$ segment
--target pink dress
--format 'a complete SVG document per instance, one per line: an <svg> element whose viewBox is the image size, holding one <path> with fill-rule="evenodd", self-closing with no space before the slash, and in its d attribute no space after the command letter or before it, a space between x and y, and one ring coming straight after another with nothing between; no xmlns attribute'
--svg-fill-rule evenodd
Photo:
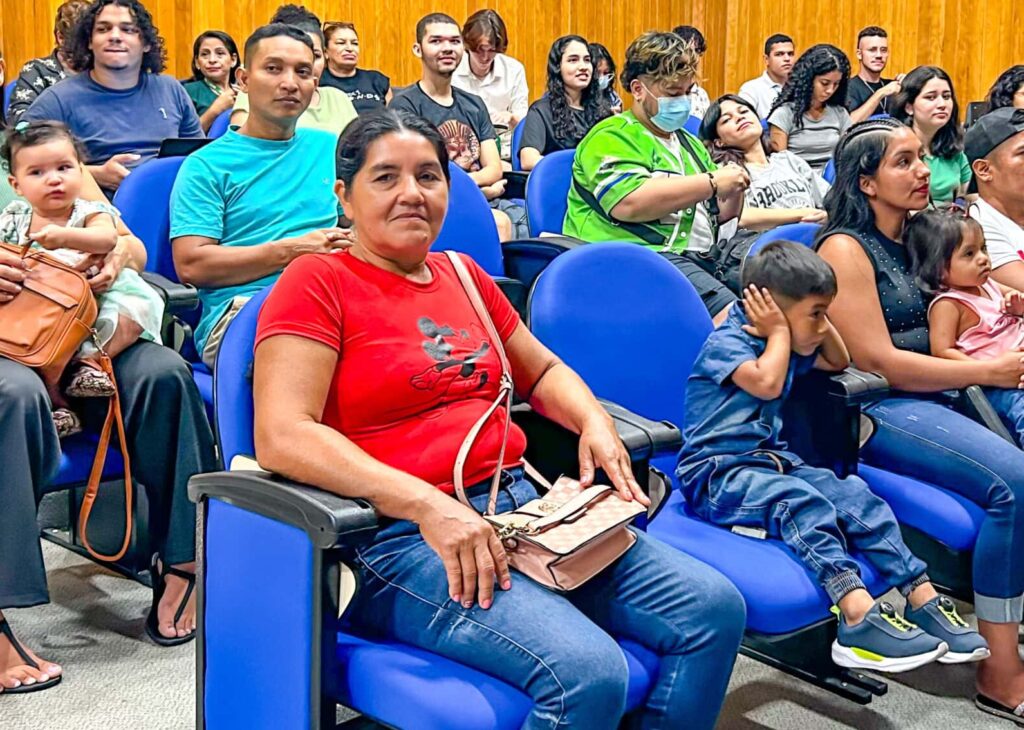
<svg viewBox="0 0 1024 730"><path fill-rule="evenodd" d="M982 296L954 290L948 290L938 295L929 306L929 311L935 304L943 299L951 299L963 304L973 311L980 319L978 324L966 330L958 337L955 345L958 350L971 357L979 359L991 359L1020 346L1024 340L1024 318L1006 313L1003 309L1003 296L995 283L989 280L982 287Z"/></svg>

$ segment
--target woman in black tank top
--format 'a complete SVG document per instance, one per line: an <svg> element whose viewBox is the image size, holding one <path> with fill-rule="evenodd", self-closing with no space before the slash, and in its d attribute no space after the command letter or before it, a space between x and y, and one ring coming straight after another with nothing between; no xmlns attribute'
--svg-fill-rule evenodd
<svg viewBox="0 0 1024 730"><path fill-rule="evenodd" d="M824 203L830 219L818 242L818 251L835 269L840 290L828 314L846 342L856 367L884 374L893 389L888 397L865 408L878 428L860 454L865 463L955 491L985 509L986 515L974 545L973 568L976 616L993 655L978 666L979 707L988 711L1013 710L1024 701L1024 665L1017 654L1018 628L1024 613L1024 452L978 424L941 404L935 397L940 392L976 384L1012 388L1024 383L1024 363L1020 352L987 362L946 360L930 356L927 328L927 299L914 283L906 251L900 241L908 215L928 205L929 171L918 139L910 129L891 120L873 120L853 126L839 143L836 153L836 180ZM929 498L922 487L922 504Z"/></svg>

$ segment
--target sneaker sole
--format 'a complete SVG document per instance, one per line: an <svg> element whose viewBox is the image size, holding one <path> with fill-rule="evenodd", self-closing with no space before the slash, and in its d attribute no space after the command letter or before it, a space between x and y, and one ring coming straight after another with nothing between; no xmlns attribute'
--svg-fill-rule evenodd
<svg viewBox="0 0 1024 730"><path fill-rule="evenodd" d="M990 650L985 647L981 647L971 652L967 653L950 651L940 657L937 661L943 664L956 664L976 662L989 658L991 654Z"/></svg>
<svg viewBox="0 0 1024 730"><path fill-rule="evenodd" d="M933 651L905 657L885 658L878 661L867 660L859 656L849 648L841 645L834 641L831 650L831 656L834 663L843 667L869 670L887 673L899 673L913 670L937 660L948 652L948 646L944 641Z"/></svg>

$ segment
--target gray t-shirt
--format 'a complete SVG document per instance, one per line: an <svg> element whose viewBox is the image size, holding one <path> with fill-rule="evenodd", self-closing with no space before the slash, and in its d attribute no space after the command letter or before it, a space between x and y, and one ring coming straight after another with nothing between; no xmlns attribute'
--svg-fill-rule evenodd
<svg viewBox="0 0 1024 730"><path fill-rule="evenodd" d="M786 103L777 108L768 118L768 123L789 134L788 149L806 161L819 174L832 156L840 137L851 124L849 112L843 106L833 105L826 106L822 117L816 120L804 113L801 128L796 128L792 103Z"/></svg>
<svg viewBox="0 0 1024 730"><path fill-rule="evenodd" d="M805 161L789 150L770 154L767 167L746 165L752 182L746 192L746 205L750 207L780 209L821 208L823 204L823 198L830 186Z"/></svg>

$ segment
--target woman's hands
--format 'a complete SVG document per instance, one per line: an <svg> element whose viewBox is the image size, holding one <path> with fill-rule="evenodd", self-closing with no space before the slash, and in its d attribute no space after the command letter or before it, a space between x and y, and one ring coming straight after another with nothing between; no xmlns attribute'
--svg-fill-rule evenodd
<svg viewBox="0 0 1024 730"><path fill-rule="evenodd" d="M511 589L511 580L506 553L492 526L472 509L438 490L426 502L423 519L417 520L424 540L441 558L448 579L449 595L452 601L459 603L465 608L472 608L477 598L482 609L489 609L493 602L495 579L503 591Z"/></svg>
<svg viewBox="0 0 1024 730"><path fill-rule="evenodd" d="M624 501L636 501L645 506L650 506L651 502L634 477L630 457L617 433L611 420L602 409L600 413L586 422L580 434L579 449L580 485L585 488L592 486L597 468L603 469Z"/></svg>

